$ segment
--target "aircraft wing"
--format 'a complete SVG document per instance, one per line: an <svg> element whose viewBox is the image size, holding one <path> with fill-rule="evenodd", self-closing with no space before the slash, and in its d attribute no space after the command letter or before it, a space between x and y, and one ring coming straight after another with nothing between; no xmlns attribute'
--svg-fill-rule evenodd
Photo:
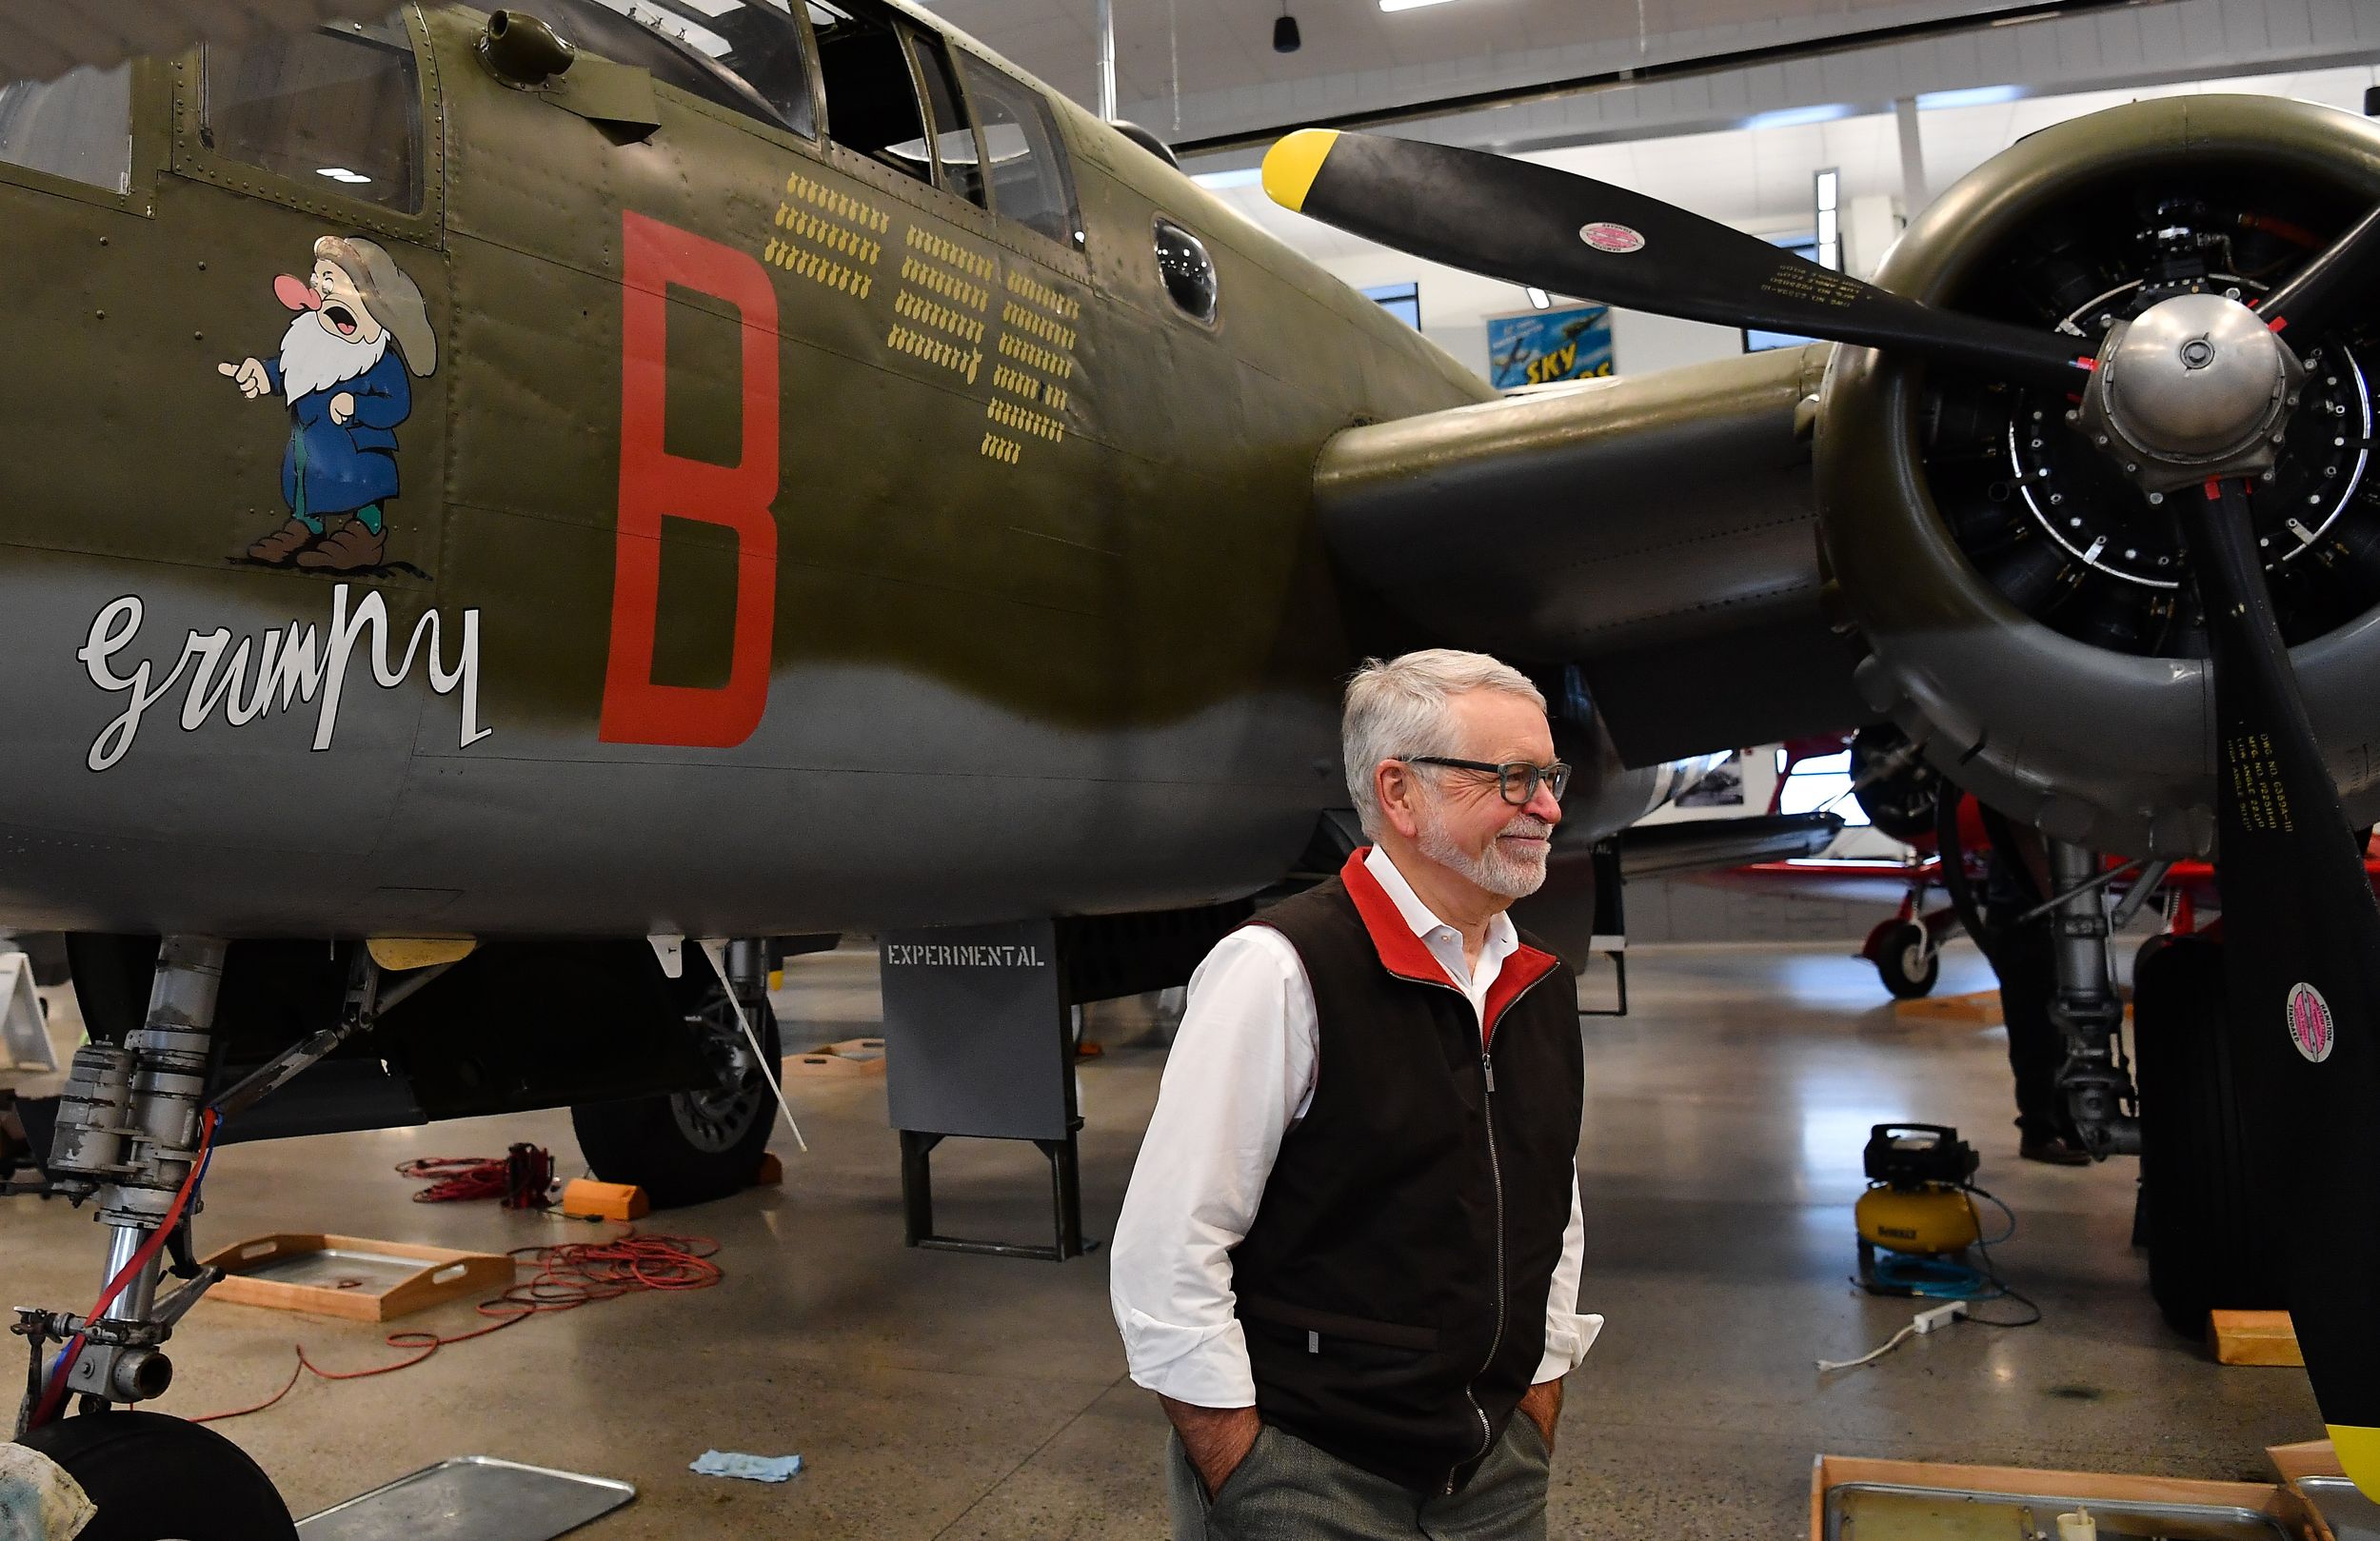
<svg viewBox="0 0 2380 1541"><path fill-rule="evenodd" d="M1757 354L1348 429L1325 446L1316 471L1317 504L1326 542L1342 571L1446 642L1529 662L1578 663L1624 761L1635 767L1718 748L1857 725L1872 719L1850 683L1854 656L1823 621L1809 438L1828 345Z"/></svg>
<svg viewBox="0 0 2380 1541"><path fill-rule="evenodd" d="M297 31L335 20L380 20L401 9L387 0L11 0L0 10L0 81L54 78L83 66L108 68L140 56L169 56L202 41L228 42L274 31Z"/></svg>

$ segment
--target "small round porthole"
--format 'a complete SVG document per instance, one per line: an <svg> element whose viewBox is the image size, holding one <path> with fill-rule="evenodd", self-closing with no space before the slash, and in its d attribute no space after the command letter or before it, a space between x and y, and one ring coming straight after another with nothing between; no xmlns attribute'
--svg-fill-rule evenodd
<svg viewBox="0 0 2380 1541"><path fill-rule="evenodd" d="M1204 324L1214 324L1218 306L1218 285L1215 267L1202 243L1193 233L1162 216L1155 222L1155 252L1160 275L1171 298L1183 311Z"/></svg>

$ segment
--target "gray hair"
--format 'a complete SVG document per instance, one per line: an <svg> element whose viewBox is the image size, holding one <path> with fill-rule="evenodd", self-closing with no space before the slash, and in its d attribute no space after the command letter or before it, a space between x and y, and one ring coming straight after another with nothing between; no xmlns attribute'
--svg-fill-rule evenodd
<svg viewBox="0 0 2380 1541"><path fill-rule="evenodd" d="M1380 814L1374 776L1379 761L1404 756L1447 756L1461 748L1448 707L1451 698L1478 690L1494 690L1527 700L1543 712L1547 704L1541 692L1515 668L1488 655L1442 648L1411 652L1389 661L1367 658L1350 678L1345 692L1342 723L1342 753L1349 790L1365 834L1378 838Z"/></svg>

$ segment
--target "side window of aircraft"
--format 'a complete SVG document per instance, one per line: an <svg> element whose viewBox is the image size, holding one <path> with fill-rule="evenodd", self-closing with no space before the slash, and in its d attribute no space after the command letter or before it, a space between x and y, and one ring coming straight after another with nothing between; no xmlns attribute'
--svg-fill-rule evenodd
<svg viewBox="0 0 2380 1541"><path fill-rule="evenodd" d="M947 47L938 35L915 31L910 34L917 54L920 74L925 83L935 138L935 156L940 165L944 187L982 207L986 202L979 142L966 110Z"/></svg>
<svg viewBox="0 0 2380 1541"><path fill-rule="evenodd" d="M1007 73L967 53L959 57L968 94L977 111L987 148L993 208L1001 215L1020 222L1065 247L1080 247L1081 239L1069 167L1051 109L1041 93Z"/></svg>
<svg viewBox="0 0 2380 1541"><path fill-rule="evenodd" d="M1201 241L1184 227L1161 216L1155 221L1154 237L1157 267L1167 292L1179 307L1198 321L1212 326L1218 315L1219 288L1216 269Z"/></svg>
<svg viewBox="0 0 2380 1541"><path fill-rule="evenodd" d="M547 22L566 41L614 62L645 69L656 81L762 122L807 136L815 134L815 113L799 30L785 0L521 0L509 8Z"/></svg>
<svg viewBox="0 0 2380 1541"><path fill-rule="evenodd" d="M121 195L129 190L130 171L130 64L104 71L80 69L50 82L16 81L0 88L0 161L91 185Z"/></svg>
<svg viewBox="0 0 2380 1541"><path fill-rule="evenodd" d="M923 181L933 181L933 164L925 143L925 120L907 54L893 25L880 14L860 9L863 0L805 0L817 41L827 106L826 133L833 141Z"/></svg>
<svg viewBox="0 0 2380 1541"><path fill-rule="evenodd" d="M347 24L228 47L210 46L204 52L201 143L224 156L298 182L410 213L421 208L422 129L415 56L402 28Z"/></svg>

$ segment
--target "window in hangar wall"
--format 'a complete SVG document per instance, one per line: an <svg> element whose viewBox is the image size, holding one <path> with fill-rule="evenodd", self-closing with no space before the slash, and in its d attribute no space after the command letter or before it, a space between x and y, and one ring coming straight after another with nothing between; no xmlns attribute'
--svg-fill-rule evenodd
<svg viewBox="0 0 2380 1541"><path fill-rule="evenodd" d="M1366 286L1360 291L1385 310L1418 331L1421 329L1421 321L1418 282Z"/></svg>
<svg viewBox="0 0 2380 1541"><path fill-rule="evenodd" d="M1842 816L1846 827L1865 827L1872 821L1850 792L1853 784L1848 749L1830 755L1802 759L1786 771L1786 751L1780 747L1775 753L1778 769L1784 775L1776 810L1784 815L1827 810Z"/></svg>

